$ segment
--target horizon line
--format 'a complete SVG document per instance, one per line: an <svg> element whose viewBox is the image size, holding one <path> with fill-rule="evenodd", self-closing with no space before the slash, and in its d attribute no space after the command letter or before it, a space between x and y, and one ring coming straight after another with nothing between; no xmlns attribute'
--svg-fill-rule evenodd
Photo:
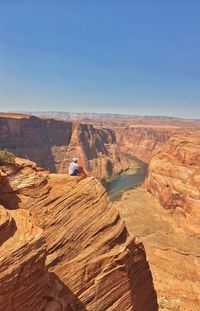
<svg viewBox="0 0 200 311"><path fill-rule="evenodd" d="M175 119L184 120L189 120L200 121L200 118L190 118L173 116L165 115L161 115L135 114L123 114L119 113L103 112L105 113L87 111L81 112L72 111L58 110L24 110L20 111L19 110L15 111L1 112L0 113L19 113L24 114L43 113L60 113L77 114L81 115L85 114L102 115L107 115L111 116L111 115L115 116L128 117L144 117L163 118Z"/></svg>

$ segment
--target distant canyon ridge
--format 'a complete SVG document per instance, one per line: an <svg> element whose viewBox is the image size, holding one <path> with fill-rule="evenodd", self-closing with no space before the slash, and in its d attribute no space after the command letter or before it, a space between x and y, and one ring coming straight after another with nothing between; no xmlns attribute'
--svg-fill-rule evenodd
<svg viewBox="0 0 200 311"><path fill-rule="evenodd" d="M54 173L67 173L69 163L72 157L77 156L80 162L90 174L101 179L108 178L127 169L135 157L147 163L149 163L153 153L157 150L173 135L177 133L184 136L184 132L190 130L197 130L200 125L200 120L182 119L165 117L133 116L105 114L91 114L48 112L42 113L36 112L40 117L33 116L26 114L0 114L0 149L6 148L20 157L26 158L31 160Z"/></svg>

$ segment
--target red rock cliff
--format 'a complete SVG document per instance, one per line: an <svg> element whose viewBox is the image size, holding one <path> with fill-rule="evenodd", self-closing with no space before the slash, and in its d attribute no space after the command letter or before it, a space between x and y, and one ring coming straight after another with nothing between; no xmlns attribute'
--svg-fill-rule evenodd
<svg viewBox="0 0 200 311"><path fill-rule="evenodd" d="M51 119L43 120L37 117L21 116L0 116L0 148L2 149L6 148L17 155L17 156L33 160L39 165L49 169L49 170L56 173L58 163L63 159L67 150L67 146L69 145L72 133L72 122L67 122L59 121Z"/></svg>
<svg viewBox="0 0 200 311"><path fill-rule="evenodd" d="M13 311L58 310L70 310L67 304L67 300L62 297L56 287L55 279L47 270L45 266L46 254L46 245L44 237L40 228L36 226L33 219L28 211L21 209L9 211L2 206L0 206L0 309L4 311Z"/></svg>
<svg viewBox="0 0 200 311"><path fill-rule="evenodd" d="M199 224L200 188L200 131L187 132L183 131L182 133L174 135L153 157L150 163L148 175L145 184L146 189L154 195L159 201L163 207L173 209L175 215L182 226L192 233L200 233Z"/></svg>
<svg viewBox="0 0 200 311"><path fill-rule="evenodd" d="M124 128L113 128L115 132L117 141L119 146L120 154L125 154L125 156L129 155L131 156L135 156L141 160L147 163L149 162L154 151L165 143L177 129L172 127L170 128L166 127L146 126L129 126Z"/></svg>
<svg viewBox="0 0 200 311"><path fill-rule="evenodd" d="M3 306L9 298L11 307L6 310L24 310L24 300L28 310L90 310L94 311L109 310L123 310L152 311L157 310L157 303L150 270L147 262L143 245L135 243L128 234L125 226L116 210L110 201L104 189L98 181L92 177L84 179L62 175L51 174L37 167L34 163L18 159L18 167L5 167L0 178L1 186L0 196L1 202L4 206L3 213L3 239L0 251L4 258L0 266L0 295ZM23 214L25 225L17 225L22 234L23 230L27 230L28 238L25 233L20 239L9 227L11 214L14 218L16 213ZM25 278L31 275L24 291L22 286L24 279L19 275L18 266L21 271L26 271ZM39 302L44 299L52 303L51 308L46 308ZM51 276L51 284L48 280L49 275L45 275L44 259L46 255L46 266ZM45 283L49 285L53 292L52 296L45 293ZM34 217L35 230L29 217ZM10 274L12 270L16 270L14 279ZM14 255L9 254L9 244ZM32 293L30 301L25 298ZM19 288L21 296L15 291ZM26 221L30 222L30 226L26 226ZM29 212L33 216L25 216ZM9 283L3 281L9 278ZM13 257L18 252L17 258ZM35 266L37 261L39 266ZM37 293L33 291L37 288Z"/></svg>

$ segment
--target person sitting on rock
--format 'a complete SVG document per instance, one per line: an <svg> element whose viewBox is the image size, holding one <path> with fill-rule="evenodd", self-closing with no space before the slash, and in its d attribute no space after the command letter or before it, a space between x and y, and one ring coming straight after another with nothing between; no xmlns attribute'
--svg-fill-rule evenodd
<svg viewBox="0 0 200 311"><path fill-rule="evenodd" d="M87 177L87 175L84 170L83 167L79 166L78 162L78 158L73 158L69 166L69 175L72 176L82 176Z"/></svg>

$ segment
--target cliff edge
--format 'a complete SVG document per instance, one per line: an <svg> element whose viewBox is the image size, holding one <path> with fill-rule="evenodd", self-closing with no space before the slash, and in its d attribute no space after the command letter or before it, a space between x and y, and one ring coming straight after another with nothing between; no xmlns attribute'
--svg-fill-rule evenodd
<svg viewBox="0 0 200 311"><path fill-rule="evenodd" d="M93 177L83 179L66 175L49 174L49 172L37 167L33 162L18 158L16 167L11 166L3 167L0 179L0 201L3 206L3 215L1 225L3 239L0 248L0 253L2 258L0 273L0 297L2 305L6 306L5 310L33 310L136 310L157 311L157 301L151 274L142 243L136 243L128 234L127 230L118 213L110 201L102 185ZM51 289L52 294L46 294L47 287ZM12 227L12 219L14 219L16 228ZM42 301L49 301L45 305ZM17 217L23 220L18 222ZM4 281L9 277L9 282ZM14 270L14 277L11 275Z"/></svg>

